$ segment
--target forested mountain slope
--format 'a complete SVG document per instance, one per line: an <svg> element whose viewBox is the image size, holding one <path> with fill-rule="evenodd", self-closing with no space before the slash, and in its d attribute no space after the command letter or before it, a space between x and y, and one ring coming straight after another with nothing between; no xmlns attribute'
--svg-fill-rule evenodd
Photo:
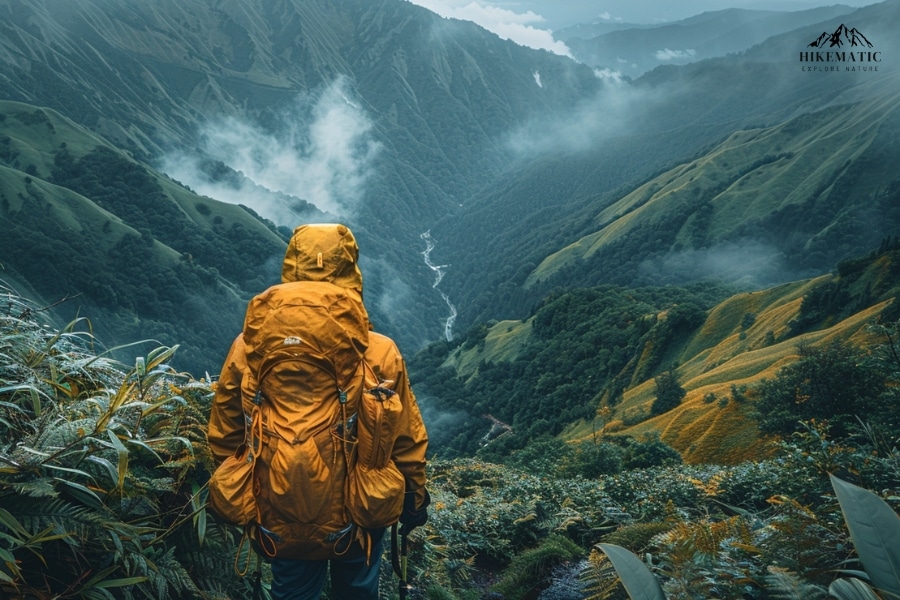
<svg viewBox="0 0 900 600"><path fill-rule="evenodd" d="M12 149L3 156L9 198L18 197L26 177L68 190L98 204L104 194L103 209L206 269L216 268L221 282L244 298L272 280L279 249L241 281L165 230L168 224L117 211L157 196L106 169L97 188L80 174L96 157L94 146L123 149L116 159L131 161L153 181L164 171L200 195L244 205L271 222L281 238L301 220L344 220L360 237L368 300L376 327L397 338L407 354L445 333L445 292L459 314L454 334L487 319L522 318L551 290L603 283L641 284L688 280L697 274L671 268L686 251L714 254L725 245L753 239L760 227L784 231L798 223L797 209L817 212L772 251L789 253L789 277L820 273L879 234L866 230L862 216L889 230L894 216L856 210L857 202L889 206L894 189L886 164L895 159L893 104L897 69L889 60L900 7L889 1L842 15L872 40L885 58L881 72L832 80L800 72L796 52L841 23L829 19L774 37L743 53L683 66L659 67L633 82L612 79L570 59L506 42L470 23L444 19L406 1L323 1L132 3L121 0L0 0L0 97L30 105L16 114L48 107L99 137L89 143L53 139L54 146L39 145L41 161L13 154L32 144L6 130L19 118L0 124ZM792 192L760 188L750 211L716 197L721 187L753 174L795 165L783 178L796 177L802 158L840 167L821 170ZM87 305L115 301L93 289L49 287L28 267L31 254L18 244L1 262L15 267L17 280L48 303L82 293ZM860 130L832 148L799 148L803 136L828 135L824 120L835 117ZM88 224L57 238L56 253L76 257L105 233ZM436 275L422 257L427 230L435 243L431 265L446 266L439 292L431 288ZM834 209L838 197L862 178L865 184L846 210ZM654 183L685 186L683 193L643 198ZM147 334L161 335L167 324L138 309L131 318L154 323ZM212 369L225 349L211 340L204 361ZM144 265L123 255L119 268L136 273ZM57 166L70 153L75 171ZM231 316L223 329L237 329L240 319ZM219 204L203 200L215 219ZM745 283L762 286L772 280L761 277ZM610 243L600 248L592 244L599 236Z"/></svg>
<svg viewBox="0 0 900 600"><path fill-rule="evenodd" d="M224 353L240 327L249 293L265 288L280 277L280 260L285 248L284 234L243 208L196 195L133 160L128 155L51 110L0 101L0 217L4 226L0 240L0 278L44 306L53 306L59 327L79 316L88 318L101 338L116 342L155 339L157 343L182 346L176 364L201 375L206 371L216 374L219 367L210 359Z"/></svg>
<svg viewBox="0 0 900 600"><path fill-rule="evenodd" d="M894 323L900 316L900 251L895 237L864 257L841 262L833 274L739 294L711 285L629 288L610 285L562 292L550 297L525 320L496 322L470 331L468 336L456 344L438 343L416 356L412 370L426 415L443 425L436 434L436 447L442 455L485 453L501 458L548 434L575 441L607 436L630 436L641 440L656 435L680 452L685 461L731 463L761 458L772 449L756 418L760 382L777 378L780 369L795 362L804 347L827 349L836 341L858 346L865 355L877 336L870 327L877 323ZM661 375L677 382L685 393L669 406L659 405Z"/></svg>
<svg viewBox="0 0 900 600"><path fill-rule="evenodd" d="M52 109L103 138L94 144L123 148L146 167L169 172L202 193L246 205L288 231L304 220L343 220L355 228L362 247L368 297L375 322L411 350L442 334L443 299L431 289L432 273L420 256L426 244L419 238L436 219L456 209L462 199L506 167L508 151L501 142L506 131L547 110L557 110L603 85L588 68L562 57L517 46L467 22L448 21L407 2L320 1L135 3L122 0L22 1L0 0L0 98ZM103 232L83 226L76 237L62 235L58 244L88 244ZM28 254L21 252L2 261L18 265L18 276L29 279ZM60 291L35 281L29 287L52 303ZM67 295L84 294L89 303L106 302L81 288L66 288ZM30 162L10 158L2 164L20 171L29 167ZM147 226L154 238L165 237L152 223ZM225 350L209 349L210 364ZM247 293L260 290L231 280ZM41 169L28 177L45 178L49 171ZM534 72L540 72L545 87L536 84ZM83 256L72 246L64 254ZM137 311L137 318L152 320L150 315Z"/></svg>
<svg viewBox="0 0 900 600"><path fill-rule="evenodd" d="M838 260L872 248L882 234L896 229L895 178L890 166L897 163L895 104L900 89L893 29L900 20L900 4L883 2L842 16L876 42L883 62L869 65L867 72L804 72L798 56L823 31L835 31L843 20L831 20L769 39L744 53L682 66L659 67L610 95L598 94L596 102L554 123L559 126L544 138L555 153L543 160L533 159L481 194L467 211L443 220L432 232L442 245L435 252L437 262L453 265L441 285L458 306L460 327L485 320L524 316L549 290L608 281L628 285L692 281L711 272L682 267L734 256L727 264L759 267L758 260L742 260L747 251L782 262L767 273L732 270L724 274L735 281L746 275L748 285L766 285L828 271ZM679 184L679 194L659 194L659 205L633 214L620 213L624 206L643 205L673 171L691 170ZM515 261L499 260L493 269L476 269L469 256L503 257L510 253ZM617 239L602 251L588 254L601 230L605 240ZM793 164L792 174L769 181L766 172L780 172ZM730 195L736 182L746 191L740 199ZM576 256L590 260L568 263L572 268L554 271ZM773 248L761 243L769 236L779 237ZM757 139L729 153L726 159L721 151ZM715 229L709 231L707 220L715 212ZM864 223L875 223L877 231L869 231Z"/></svg>

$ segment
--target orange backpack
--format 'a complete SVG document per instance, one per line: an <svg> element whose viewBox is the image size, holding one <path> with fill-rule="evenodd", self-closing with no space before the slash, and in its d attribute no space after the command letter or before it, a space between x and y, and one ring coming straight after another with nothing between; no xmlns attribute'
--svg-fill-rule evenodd
<svg viewBox="0 0 900 600"><path fill-rule="evenodd" d="M358 292L326 282L299 281L275 285L250 301L243 332L248 368L244 390L255 390L254 408L247 443L217 469L210 480L210 507L225 520L238 525L257 524L287 545L291 535L308 536L342 527L342 517L362 528L383 527L398 522L406 483L390 456L403 406L386 382L379 381L364 359L369 331L368 317Z"/></svg>

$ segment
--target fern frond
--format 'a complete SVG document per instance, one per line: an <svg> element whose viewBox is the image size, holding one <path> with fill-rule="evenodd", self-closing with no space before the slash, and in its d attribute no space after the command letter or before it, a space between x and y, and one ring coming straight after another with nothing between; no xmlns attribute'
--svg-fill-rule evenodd
<svg viewBox="0 0 900 600"><path fill-rule="evenodd" d="M816 600L828 598L828 591L823 587L805 582L797 574L787 570L770 566L764 579L766 589L773 598L780 600Z"/></svg>
<svg viewBox="0 0 900 600"><path fill-rule="evenodd" d="M170 547L162 554L156 557L153 561L153 569L158 573L162 574L168 587L174 592L174 597L183 597L199 593L199 589L189 573L181 562L175 556L175 547ZM160 600L164 600L168 595L159 596Z"/></svg>
<svg viewBox="0 0 900 600"><path fill-rule="evenodd" d="M11 489L19 494L33 498L37 498L58 497L58 492L53 479L45 477L40 477L42 478L29 480L21 482L13 482L9 484Z"/></svg>
<svg viewBox="0 0 900 600"><path fill-rule="evenodd" d="M57 533L70 533L78 539L87 542L99 536L105 537L106 528L109 524L111 515L101 513L88 507L71 503L61 498L38 502L26 497L7 497L5 505L8 509L28 531L39 531L51 525Z"/></svg>
<svg viewBox="0 0 900 600"><path fill-rule="evenodd" d="M609 600L623 597L624 591L620 578L606 554L596 549L592 549L581 577L586 584L585 593L589 595L584 600Z"/></svg>

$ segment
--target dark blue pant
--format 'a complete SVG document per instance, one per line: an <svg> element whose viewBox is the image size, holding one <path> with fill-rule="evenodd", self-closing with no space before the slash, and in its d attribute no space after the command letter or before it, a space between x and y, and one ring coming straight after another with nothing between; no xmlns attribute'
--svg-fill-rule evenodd
<svg viewBox="0 0 900 600"><path fill-rule="evenodd" d="M365 556L350 559L320 560L304 560L272 559L271 564L273 577L271 595L273 600L319 600L325 583L326 573L330 564L330 577L332 589L332 600L378 600L379 574L383 551L383 537L374 543L370 562L367 566Z"/></svg>

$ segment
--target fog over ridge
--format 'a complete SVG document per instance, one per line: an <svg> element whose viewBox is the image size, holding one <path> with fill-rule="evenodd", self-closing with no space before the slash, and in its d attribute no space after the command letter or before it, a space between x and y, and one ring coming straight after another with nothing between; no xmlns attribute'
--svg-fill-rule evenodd
<svg viewBox="0 0 900 600"><path fill-rule="evenodd" d="M356 213L364 195L366 182L374 174L374 161L382 145L373 136L373 121L355 101L346 78L338 78L318 92L299 95L293 105L284 107L275 118L275 127L268 128L244 118L229 115L211 119L201 127L202 157L182 151L172 152L161 161L161 168L166 174L190 187L199 194L230 203L246 205L277 224L292 227L304 216L302 207L292 206L286 196L309 202L321 211L348 220ZM225 181L213 179L202 167L204 159L221 162L247 179L238 184L232 179Z"/></svg>

